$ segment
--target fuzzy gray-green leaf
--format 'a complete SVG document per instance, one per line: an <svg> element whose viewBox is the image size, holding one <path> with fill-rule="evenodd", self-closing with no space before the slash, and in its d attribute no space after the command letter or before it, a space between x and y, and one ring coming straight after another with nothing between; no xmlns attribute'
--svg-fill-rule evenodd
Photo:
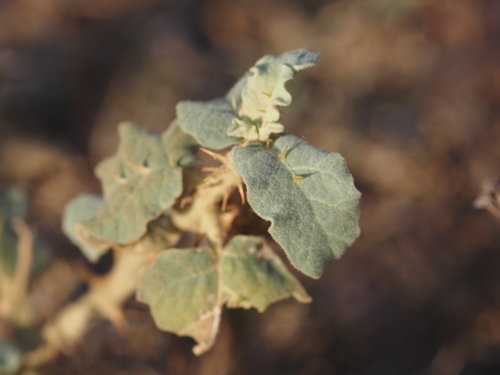
<svg viewBox="0 0 500 375"><path fill-rule="evenodd" d="M196 164L198 160L196 156L198 145L197 141L191 136L183 131L179 126L177 121L174 121L162 135L162 141L166 151L170 158L173 167L185 167Z"/></svg>
<svg viewBox="0 0 500 375"><path fill-rule="evenodd" d="M144 253L157 253L175 246L181 237L181 232L173 225L168 211L156 219L148 223L147 232L140 240L128 246L132 246L135 252Z"/></svg>
<svg viewBox="0 0 500 375"><path fill-rule="evenodd" d="M314 278L319 277L327 265L332 261L340 257L358 236L359 202L360 194L356 189L345 162L341 156L313 146L297 137L287 135L279 138L268 151L259 145L244 147L234 147L233 152L234 165L246 184L249 203L257 214L272 223L269 231L272 236L284 249L293 265L302 272Z"/></svg>
<svg viewBox="0 0 500 375"><path fill-rule="evenodd" d="M232 106L231 101L228 97L222 97L206 102L185 101L177 104L177 115L179 126L187 133L191 135L204 147L215 149L220 149L234 144L238 142L238 138L230 137L227 135L227 131L236 115Z"/></svg>
<svg viewBox="0 0 500 375"><path fill-rule="evenodd" d="M77 238L75 232L75 227L78 223L88 221L95 218L104 201L101 196L94 194L82 194L72 200L66 205L62 220L62 230L74 245L78 246L87 259L92 262L96 262L104 253L89 246L86 246L80 243Z"/></svg>
<svg viewBox="0 0 500 375"><path fill-rule="evenodd" d="M172 168L170 159L164 148L160 133L143 129L129 123L122 123L119 128L119 132L121 141L117 155L105 160L96 169L96 173L101 180L106 200L94 219L77 225L75 230L76 236L79 242L98 250L102 250L120 244L127 244L135 241L145 234L148 222L152 221L173 205L176 199L182 193L182 168Z"/></svg>
<svg viewBox="0 0 500 375"><path fill-rule="evenodd" d="M139 283L137 298L149 305L157 326L161 329L181 335L192 336L198 343L193 352L200 354L210 348L214 341L223 304L227 302L229 307L255 307L261 312L270 304L278 300L291 296L302 302L309 302L310 298L307 293L278 257L268 249L263 249L264 239L257 237L239 235L233 238L222 252L222 259L218 260L214 251L209 248L175 249L164 251L144 273Z"/></svg>
<svg viewBox="0 0 500 375"><path fill-rule="evenodd" d="M264 247L264 238L240 235L233 238L225 248L223 262L223 271L224 289L227 299L228 307L256 307L261 313L273 302L292 296L301 302L310 302L310 298L300 283L288 270L279 257L269 249Z"/></svg>
<svg viewBox="0 0 500 375"><path fill-rule="evenodd" d="M241 92L240 104L238 108L238 116L228 130L228 135L243 138L248 141L255 141L266 142L273 133L282 133L285 127L278 123L280 115L277 106L288 106L291 102L292 98L285 86L286 82L292 79L295 72L314 65L320 53L304 49L286 52L277 56L267 55L260 59L250 70Z"/></svg>
<svg viewBox="0 0 500 375"><path fill-rule="evenodd" d="M148 303L157 326L161 329L181 335L192 336L199 344L196 350L200 354L211 346L217 332L220 315L220 306L218 306L218 294L219 282L216 256L210 248L200 248L196 249L173 249L161 253L152 265L146 270L141 279L137 295L138 300Z"/></svg>

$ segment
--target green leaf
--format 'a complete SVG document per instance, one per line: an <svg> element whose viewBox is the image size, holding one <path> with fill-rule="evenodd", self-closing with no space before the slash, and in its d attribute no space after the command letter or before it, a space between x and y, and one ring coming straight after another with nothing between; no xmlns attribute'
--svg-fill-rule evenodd
<svg viewBox="0 0 500 375"><path fill-rule="evenodd" d="M174 246L179 242L181 235L180 231L176 228L174 226L169 215L169 210L158 218L148 223L147 232L138 242L126 246L132 246L135 252L143 253L147 252L152 253L156 253L170 248Z"/></svg>
<svg viewBox="0 0 500 375"><path fill-rule="evenodd" d="M65 234L73 244L80 248L82 252L89 261L93 262L97 262L104 252L82 244L78 240L75 233L75 227L78 223L88 221L94 219L104 202L103 198L101 196L94 194L82 194L67 203L65 208L62 220L62 229Z"/></svg>
<svg viewBox="0 0 500 375"><path fill-rule="evenodd" d="M0 338L0 373L5 374L16 374L20 370L22 363L22 353L20 349L12 342L8 341L4 338Z"/></svg>
<svg viewBox="0 0 500 375"><path fill-rule="evenodd" d="M234 165L246 184L249 204L258 215L272 223L269 232L272 236L284 249L293 265L302 272L317 279L329 263L339 258L358 236L359 202L360 194L356 189L345 162L341 156L313 146L297 137L287 135L279 138L269 151L259 145L244 147L234 147L233 152Z"/></svg>
<svg viewBox="0 0 500 375"><path fill-rule="evenodd" d="M261 312L271 303L289 296L293 296L302 302L309 302L310 298L298 281L289 272L279 258L269 249L263 250L264 240L258 237L244 236L235 236L225 248L219 261L214 251L209 248L187 249L183 250L175 249L166 251L160 254L155 261L145 272L140 280L137 298L150 305L152 314L158 327L164 330L193 337L199 344L194 349L195 354L200 354L209 349L213 343L218 327L222 307L226 301L229 307L255 307Z"/></svg>
<svg viewBox="0 0 500 375"><path fill-rule="evenodd" d="M302 303L309 303L311 299L300 283L288 270L279 257L268 248L264 248L264 238L239 235L234 237L226 247L224 253L223 268L224 291L227 298L227 307L257 308L259 312L263 312L271 303L292 296Z"/></svg>
<svg viewBox="0 0 500 375"><path fill-rule="evenodd" d="M17 259L17 253L18 237L13 228L13 220L17 218L25 218L28 208L28 203L26 195L24 191L18 188L13 187L4 190L0 192L0 257L5 271L11 276L14 272L15 266Z"/></svg>
<svg viewBox="0 0 500 375"><path fill-rule="evenodd" d="M28 209L28 201L27 197L25 193L21 188L11 187L0 192L0 208L3 220L11 220L17 217L23 218L26 216Z"/></svg>
<svg viewBox="0 0 500 375"><path fill-rule="evenodd" d="M174 121L166 131L162 134L162 141L165 149L170 159L172 167L187 167L196 164L198 160L196 156L198 145L197 141L191 136L183 131L179 126L177 121Z"/></svg>
<svg viewBox="0 0 500 375"><path fill-rule="evenodd" d="M262 58L250 69L250 73L242 90L241 97L241 105L238 111L238 118L233 119L233 123L228 130L228 135L243 138L249 141L266 141L274 133L283 133L284 127L278 123L280 115L277 106L288 106L291 102L291 96L285 87L285 83L293 78L295 72L314 65L320 53L304 49L286 52L278 56L267 55Z"/></svg>
<svg viewBox="0 0 500 375"><path fill-rule="evenodd" d="M176 108L178 121L179 126L187 133L193 136L202 146L213 149L220 149L237 143L239 139L227 136L227 131L236 115L230 99L226 97L222 97L206 102L185 101L178 103Z"/></svg>
<svg viewBox="0 0 500 375"><path fill-rule="evenodd" d="M24 219L28 210L28 200L24 190L13 187L0 192L0 256L4 271L11 277L14 273L18 255L18 245L19 239L14 227L14 221L17 219ZM46 268L50 263L52 259L52 251L36 236L33 243L33 257L30 274L34 275L38 274Z"/></svg>
<svg viewBox="0 0 500 375"><path fill-rule="evenodd" d="M76 225L75 232L78 242L98 250L103 250L113 246L127 244L136 241L146 233L148 223L158 217L174 204L175 200L182 193L182 168L171 168L170 159L164 148L160 133L143 129L129 123L124 123L119 126L119 132L121 141L117 155L106 160L96 168L96 173L101 180L103 187L105 200L95 219Z"/></svg>
<svg viewBox="0 0 500 375"><path fill-rule="evenodd" d="M160 254L156 260L145 272L140 283L137 299L150 305L152 314L158 328L175 333L182 336L191 336L200 344L194 349L195 353L200 354L207 350L213 343L217 332L220 315L220 308L218 304L218 295L219 281L217 269L217 260L212 250L207 248L181 250L173 249Z"/></svg>
<svg viewBox="0 0 500 375"><path fill-rule="evenodd" d="M96 176L100 179L104 197L106 200L110 198L115 190L120 187L123 186L127 179L134 175L134 169L128 164L123 162L121 158L117 155L114 155L105 159L96 166L95 171Z"/></svg>
<svg viewBox="0 0 500 375"><path fill-rule="evenodd" d="M282 125L277 122L280 116L277 106L288 106L291 102L291 96L285 87L285 83L293 78L295 72L314 65L320 53L304 49L300 49L284 53L278 56L267 55L260 59L233 87L226 96L206 102L185 101L177 104L177 114L179 125L184 131L192 135L202 146L215 149L220 149L235 144L242 138L248 141L266 141L272 133L282 133L284 129Z"/></svg>

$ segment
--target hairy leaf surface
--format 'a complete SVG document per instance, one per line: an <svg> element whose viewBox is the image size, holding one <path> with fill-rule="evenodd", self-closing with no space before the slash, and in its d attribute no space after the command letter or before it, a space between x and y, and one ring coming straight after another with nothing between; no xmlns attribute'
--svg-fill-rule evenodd
<svg viewBox="0 0 500 375"><path fill-rule="evenodd" d="M191 136L183 131L179 126L177 121L174 121L164 133L163 132L162 139L163 145L170 159L172 167L185 167L196 164L198 160L196 156L198 145L197 141Z"/></svg>
<svg viewBox="0 0 500 375"><path fill-rule="evenodd" d="M238 117L234 119L232 124L228 131L228 135L243 138L249 141L266 141L272 133L283 133L284 127L278 123L280 115L278 106L288 106L291 102L291 96L284 84L293 78L295 72L314 65L320 53L304 49L287 52L277 56L267 55L260 59L251 69L241 94L241 105L238 111Z"/></svg>
<svg viewBox="0 0 500 375"><path fill-rule="evenodd" d="M309 302L310 298L297 280L289 272L279 258L268 249L263 250L264 240L258 237L244 236L235 236L223 250L222 259L218 260L214 251L209 248L187 249L182 250L176 249L166 251L159 255L155 262L144 273L138 291L138 299L149 304L156 323L159 328L176 333L193 337L199 344L193 349L197 355L209 349L213 343L218 327L222 307L226 301L229 307L255 307L262 312L269 304L292 295L302 302Z"/></svg>
<svg viewBox="0 0 500 375"><path fill-rule="evenodd" d="M279 138L269 151L259 145L244 147L234 147L233 152L234 165L246 184L249 203L257 214L272 223L269 232L272 236L284 249L293 265L302 272L317 279L329 263L340 257L358 236L359 200L360 194L356 189L345 162L341 156L313 146L297 137L287 135Z"/></svg>
<svg viewBox="0 0 500 375"><path fill-rule="evenodd" d="M206 102L185 101L177 104L177 116L180 127L186 132L194 136L202 146L215 149L220 149L237 143L238 139L242 138L248 141L266 141L272 133L282 133L284 129L282 125L277 122L280 116L277 106L288 106L291 102L291 96L285 87L285 83L293 78L295 72L314 65L320 53L304 49L301 49L284 53L278 56L267 55L260 59L234 86L225 97Z"/></svg>
<svg viewBox="0 0 500 375"><path fill-rule="evenodd" d="M178 103L176 108L179 126L186 132L190 134L204 147L215 149L220 149L237 143L239 139L227 136L227 131L236 115L231 103L230 97L222 97L206 102L185 101Z"/></svg>
<svg viewBox="0 0 500 375"><path fill-rule="evenodd" d="M104 253L89 246L86 246L80 243L77 238L75 232L75 227L78 223L88 221L95 218L104 201L101 196L94 194L82 194L72 200L66 205L62 220L62 230L74 245L78 246L87 259L92 262L96 262Z"/></svg>
<svg viewBox="0 0 500 375"><path fill-rule="evenodd" d="M147 270L141 279L137 299L149 304L157 327L164 330L192 337L199 343L196 351L201 354L211 346L217 333L220 316L220 306L218 306L218 294L219 284L217 266L217 260L212 250L207 248L181 250L173 249L160 254L154 263Z"/></svg>
<svg viewBox="0 0 500 375"><path fill-rule="evenodd" d="M160 133L143 129L129 123L122 123L119 128L119 132L121 141L117 155L106 160L96 168L96 172L103 185L105 200L95 219L77 225L75 231L78 241L97 250L102 250L118 244L127 244L135 241L145 234L148 222L155 219L171 206L182 191L182 168L172 168L169 157L164 149Z"/></svg>
<svg viewBox="0 0 500 375"><path fill-rule="evenodd" d="M223 270L224 290L226 295L228 307L242 307L246 308L255 307L259 312L263 312L271 303L291 296L295 297L298 301L306 303L312 300L298 281L288 270L279 257L269 249L264 247L264 239L260 237L238 235L232 239L225 249L223 261Z"/></svg>

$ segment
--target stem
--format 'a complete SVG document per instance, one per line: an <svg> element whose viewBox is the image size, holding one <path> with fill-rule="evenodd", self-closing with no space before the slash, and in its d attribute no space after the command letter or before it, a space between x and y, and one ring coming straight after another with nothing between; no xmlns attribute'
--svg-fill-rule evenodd
<svg viewBox="0 0 500 375"><path fill-rule="evenodd" d="M223 205L229 195L235 188L239 188L241 194L241 179L235 170L232 164L231 150L223 158L223 164L220 168L214 169L214 173L199 184L194 195L193 195L189 207L183 210L173 210L172 215L172 222L180 231L197 233L200 235L205 235L210 243L211 248L215 252L218 282L216 302L211 312L213 319L210 338L199 343L193 350L196 355L200 355L211 347L215 339L218 329L222 308L224 301L224 284L222 268L223 264L223 256L225 239L226 235L221 223L220 217L221 211L219 206L221 201ZM217 156L211 155L219 160L221 156L217 154Z"/></svg>

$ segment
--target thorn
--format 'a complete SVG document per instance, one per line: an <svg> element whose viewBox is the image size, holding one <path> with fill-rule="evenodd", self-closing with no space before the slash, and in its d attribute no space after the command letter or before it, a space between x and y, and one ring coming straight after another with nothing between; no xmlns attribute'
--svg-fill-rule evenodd
<svg viewBox="0 0 500 375"><path fill-rule="evenodd" d="M150 172L152 168L145 166L134 161L130 159L125 159L125 163L126 163L141 174L145 174L150 173Z"/></svg>
<svg viewBox="0 0 500 375"><path fill-rule="evenodd" d="M262 94L270 98L271 96L271 94L264 92L262 92Z"/></svg>
<svg viewBox="0 0 500 375"><path fill-rule="evenodd" d="M130 335L131 331L130 327L122 311L118 308L113 307L107 313L109 319L118 332L121 337L126 337Z"/></svg>
<svg viewBox="0 0 500 375"><path fill-rule="evenodd" d="M227 203L230 195L229 191L226 191L225 193L222 201L221 212L225 212L227 207Z"/></svg>
<svg viewBox="0 0 500 375"><path fill-rule="evenodd" d="M194 246L195 247L199 247L199 246L206 236L205 233L198 233Z"/></svg>
<svg viewBox="0 0 500 375"><path fill-rule="evenodd" d="M226 168L218 168L215 172L203 179L204 182L209 180L222 174L228 172L228 169Z"/></svg>
<svg viewBox="0 0 500 375"><path fill-rule="evenodd" d="M179 204L180 208L183 209L187 204L192 202L197 192L195 188L193 187L186 191L185 195L181 197Z"/></svg>
<svg viewBox="0 0 500 375"><path fill-rule="evenodd" d="M241 176L238 180L238 190L241 198L242 204L244 204L246 203L245 194L243 186L243 182L241 178Z"/></svg>
<svg viewBox="0 0 500 375"><path fill-rule="evenodd" d="M215 159L223 163L225 163L226 160L224 156L214 152L202 147L200 147L200 150L211 156Z"/></svg>
<svg viewBox="0 0 500 375"><path fill-rule="evenodd" d="M234 93L234 89L233 87L230 91L231 98L231 102L233 110L236 110L237 109L236 100Z"/></svg>
<svg viewBox="0 0 500 375"><path fill-rule="evenodd" d="M283 150L278 156L279 157L277 157L280 162L283 163L285 162L286 155L288 151L289 147L288 144Z"/></svg>
<svg viewBox="0 0 500 375"><path fill-rule="evenodd" d="M305 177L300 176L293 174L292 175L292 179L294 183L297 183L307 178Z"/></svg>
<svg viewBox="0 0 500 375"><path fill-rule="evenodd" d="M126 181L126 179L107 169L105 171L107 175L108 175L116 181L116 182L120 184L124 184Z"/></svg>
<svg viewBox="0 0 500 375"><path fill-rule="evenodd" d="M179 205L181 209L184 209L186 205L192 201L192 197L188 197L190 196L181 198Z"/></svg>
<svg viewBox="0 0 500 375"><path fill-rule="evenodd" d="M204 167L200 170L203 172L212 172L217 170L221 167Z"/></svg>

